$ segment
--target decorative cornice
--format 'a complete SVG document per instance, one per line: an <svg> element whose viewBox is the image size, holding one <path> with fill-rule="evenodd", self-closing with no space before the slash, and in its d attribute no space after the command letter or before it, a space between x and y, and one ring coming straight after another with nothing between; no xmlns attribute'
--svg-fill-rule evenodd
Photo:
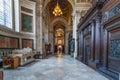
<svg viewBox="0 0 120 80"><path fill-rule="evenodd" d="M20 33L22 32L16 32L13 30L4 26L0 25L0 33L1 35L5 35L8 36L8 35L12 37L12 36L17 37L28 37L26 38L30 37L28 38L34 38L35 36L35 34L29 33L31 34L27 33L22 33L24 32Z"/></svg>
<svg viewBox="0 0 120 80"><path fill-rule="evenodd" d="M110 27L115 27L116 26L117 28L117 25L120 25L120 15L116 15L116 16L102 23L103 27L112 28Z"/></svg>
<svg viewBox="0 0 120 80"><path fill-rule="evenodd" d="M92 5L89 3L76 3L75 7L83 7L81 8L86 7L90 7Z"/></svg>
<svg viewBox="0 0 120 80"><path fill-rule="evenodd" d="M98 13L100 12L98 11L102 9L102 2L98 2L92 6L87 12L83 18L82 17L78 25L78 30L83 24L84 26L85 22L90 21L88 20L92 19L92 17ZM99 16L98 14L97 16Z"/></svg>
<svg viewBox="0 0 120 80"><path fill-rule="evenodd" d="M117 5L108 11L103 13L103 17L102 15L103 22L107 21L112 18L116 16L116 15L120 15L120 3L117 4Z"/></svg>

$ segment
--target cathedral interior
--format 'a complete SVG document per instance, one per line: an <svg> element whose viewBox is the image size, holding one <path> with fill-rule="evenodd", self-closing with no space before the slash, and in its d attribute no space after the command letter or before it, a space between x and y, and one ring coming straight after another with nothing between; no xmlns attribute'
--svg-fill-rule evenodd
<svg viewBox="0 0 120 80"><path fill-rule="evenodd" d="M120 80L120 0L0 0L0 80Z"/></svg>

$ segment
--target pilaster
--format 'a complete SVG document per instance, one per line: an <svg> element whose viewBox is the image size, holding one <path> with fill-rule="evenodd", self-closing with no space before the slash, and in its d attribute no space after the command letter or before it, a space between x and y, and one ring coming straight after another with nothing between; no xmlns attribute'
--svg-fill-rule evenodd
<svg viewBox="0 0 120 80"><path fill-rule="evenodd" d="M80 14L78 12L74 11L73 18L73 39L75 39L75 47L74 50L75 48L73 55L75 59L77 56L77 26L80 16Z"/></svg>
<svg viewBox="0 0 120 80"><path fill-rule="evenodd" d="M94 18L91 22L91 53L90 58L92 62L94 60L95 50L94 52L95 48L95 43L94 45L95 39L95 21Z"/></svg>
<svg viewBox="0 0 120 80"><path fill-rule="evenodd" d="M95 36L95 48L96 46L95 53L95 62L98 63L99 63L100 59L100 24L101 26L100 21L100 17L98 16L97 15L96 20L95 33L96 33Z"/></svg>
<svg viewBox="0 0 120 80"><path fill-rule="evenodd" d="M42 3L41 5L39 0L37 3L36 11L37 13L36 17L37 19L36 34L36 39L37 37L36 41L37 45L36 43L37 49L37 51L41 51L39 52L43 53L43 48L42 50L43 46L43 36L42 32L43 34L42 21Z"/></svg>

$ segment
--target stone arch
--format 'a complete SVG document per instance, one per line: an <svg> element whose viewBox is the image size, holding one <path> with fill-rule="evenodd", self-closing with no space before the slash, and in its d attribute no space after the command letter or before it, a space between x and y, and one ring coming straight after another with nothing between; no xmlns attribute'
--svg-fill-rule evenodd
<svg viewBox="0 0 120 80"><path fill-rule="evenodd" d="M60 23L64 25L65 26L65 30L66 30L68 25L67 21L63 18L59 17L59 18L54 19L50 25L50 26L52 30L50 31L53 31L53 26L57 23L59 22Z"/></svg>
<svg viewBox="0 0 120 80"><path fill-rule="evenodd" d="M46 0L43 7L43 10L44 12L48 4L51 0ZM72 7L73 10L74 8L74 2L71 0L67 0L70 4Z"/></svg>
<svg viewBox="0 0 120 80"><path fill-rule="evenodd" d="M66 41L67 41L67 37L66 36L67 36L67 32L68 28L66 27L68 27L68 23L67 22L64 18L59 17L55 19L51 22L49 30L50 34L49 32L50 35L49 36L50 41L48 41L52 43L51 47L52 46L51 50L54 51L54 41L53 43L54 35L53 37L54 31L54 25L57 25L55 24L60 23L65 27L65 53L67 53L66 49L67 51L67 47L68 43Z"/></svg>

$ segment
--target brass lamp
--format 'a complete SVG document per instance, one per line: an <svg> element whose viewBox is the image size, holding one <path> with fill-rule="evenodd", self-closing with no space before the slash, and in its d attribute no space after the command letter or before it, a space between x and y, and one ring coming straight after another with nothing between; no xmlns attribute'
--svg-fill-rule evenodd
<svg viewBox="0 0 120 80"><path fill-rule="evenodd" d="M63 13L58 3L58 2L57 0L57 5L55 7L53 11L53 13L55 16L59 16L63 14Z"/></svg>

